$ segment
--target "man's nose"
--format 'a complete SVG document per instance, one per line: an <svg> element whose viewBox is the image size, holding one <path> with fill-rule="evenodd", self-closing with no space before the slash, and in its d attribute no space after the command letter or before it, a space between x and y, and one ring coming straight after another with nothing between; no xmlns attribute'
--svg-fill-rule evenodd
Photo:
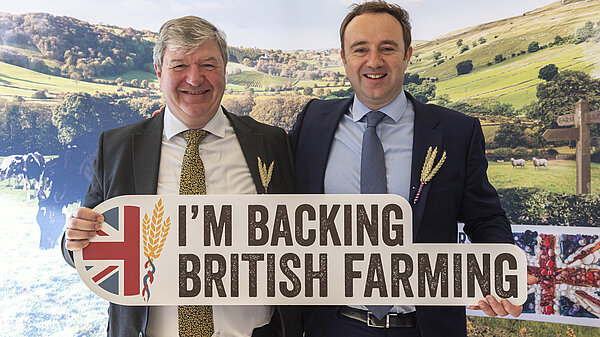
<svg viewBox="0 0 600 337"><path fill-rule="evenodd" d="M383 61L382 60L381 55L378 50L373 50L369 52L369 53L367 61L367 66L371 68L377 68L383 65Z"/></svg>
<svg viewBox="0 0 600 337"><path fill-rule="evenodd" d="M192 65L188 70L188 72L186 80L189 85L193 86L197 86L201 84L204 80L204 77L201 70L198 66Z"/></svg>

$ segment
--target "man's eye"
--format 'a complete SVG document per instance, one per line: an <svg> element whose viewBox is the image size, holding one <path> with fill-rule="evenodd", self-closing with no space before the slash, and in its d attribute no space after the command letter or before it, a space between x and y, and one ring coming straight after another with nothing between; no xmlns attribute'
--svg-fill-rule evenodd
<svg viewBox="0 0 600 337"><path fill-rule="evenodd" d="M178 70L184 69L186 66L183 64L177 64L170 67L173 69Z"/></svg>
<svg viewBox="0 0 600 337"><path fill-rule="evenodd" d="M359 54L365 54L367 52L366 48L358 48L360 49L356 49L355 48L354 53Z"/></svg>
<svg viewBox="0 0 600 337"><path fill-rule="evenodd" d="M203 69L208 70L212 70L216 68L216 66L212 64L205 64L201 66Z"/></svg>

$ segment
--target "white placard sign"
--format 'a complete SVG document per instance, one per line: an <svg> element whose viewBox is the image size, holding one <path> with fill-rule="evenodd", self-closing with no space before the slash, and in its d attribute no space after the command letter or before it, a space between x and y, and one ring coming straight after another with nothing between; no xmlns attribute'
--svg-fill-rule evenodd
<svg viewBox="0 0 600 337"><path fill-rule="evenodd" d="M324 305L359 304L463 305L475 304L487 294L508 299L516 305L526 301L526 257L520 248L509 244L412 244L412 214L410 204L399 195L381 195L259 195L145 196L121 196L103 202L94 209L105 216L105 222L98 234L85 249L75 252L74 257L80 277L93 292L110 302L126 305L234 304L239 305L264 304Z"/></svg>

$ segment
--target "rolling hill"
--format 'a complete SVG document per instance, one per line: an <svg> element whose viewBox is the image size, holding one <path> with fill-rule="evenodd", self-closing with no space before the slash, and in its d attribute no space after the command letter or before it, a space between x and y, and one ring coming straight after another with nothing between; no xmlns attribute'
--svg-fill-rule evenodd
<svg viewBox="0 0 600 337"><path fill-rule="evenodd" d="M504 103L510 103L517 108L535 100L536 85L542 81L537 78L539 69L545 65L553 63L561 70L567 69L583 71L595 77L600 76L600 46L598 41L579 43L567 43L550 46L558 36L565 40L574 36L579 28L589 21L597 25L600 20L600 1L559 1L544 7L527 12L522 15L466 28L452 32L428 42L420 43L414 47L413 58L407 72L416 73L424 77L437 79L437 95L447 94L452 101L493 97ZM464 60L472 60L474 68L470 75L457 76L456 65ZM545 47L534 53L527 52L529 44L536 42ZM507 59L496 64L495 59L497 54ZM461 53L462 46L469 46L469 49ZM438 58L433 56L439 52Z"/></svg>
<svg viewBox="0 0 600 337"><path fill-rule="evenodd" d="M408 72L419 74L423 78L433 78L437 87L437 96L446 95L452 101L494 98L518 108L535 100L536 85L542 82L537 76L540 68L553 62L560 69L581 70L595 77L600 76L600 42L596 39L581 43L573 42L577 30L587 22L592 22L600 31L600 1L583 1L559 1L517 16L454 31L430 41L415 41L413 56ZM150 84L156 85L151 67L151 47L156 34L151 32L103 25L93 25L77 19L41 13L14 15L0 12L0 62L0 91L0 95L31 97L36 90L46 89L51 93L75 91L94 92L115 92L119 86L115 81L120 78L126 82L146 80ZM332 50L322 55L316 52L311 55L306 51L291 52L269 51L232 47L228 69L230 83L227 87L239 92L249 85L258 92L290 82L301 88L314 86L325 87L325 81L329 81L332 88L345 85L340 80L337 84L329 74L314 80L305 75L309 67L321 73L335 73L344 76L344 69L340 66L339 51ZM472 60L474 68L470 74L457 76L456 65L464 60ZM539 42L540 50L532 53L526 51L532 42ZM247 57L252 59L252 65L237 60ZM277 69L275 73L266 74L266 68ZM268 67L258 68L261 62L269 62ZM562 44L554 44L558 35ZM495 62L499 54L503 61ZM299 73L290 75L290 69ZM261 59L270 53L270 57L265 60ZM461 52L467 45L469 49Z"/></svg>

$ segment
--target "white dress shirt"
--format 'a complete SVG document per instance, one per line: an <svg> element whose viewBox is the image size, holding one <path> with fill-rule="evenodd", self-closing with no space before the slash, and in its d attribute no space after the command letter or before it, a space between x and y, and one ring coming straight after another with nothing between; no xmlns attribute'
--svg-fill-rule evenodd
<svg viewBox="0 0 600 337"><path fill-rule="evenodd" d="M220 107L216 114L203 129L210 133L199 144L199 153L205 167L205 174L207 194L257 194L256 188L238 140L231 124ZM158 180L157 195L179 195L180 172L187 143L180 133L189 129L171 113L168 108L165 107L164 124ZM272 306L256 305L250 306L237 306L233 305L223 306L214 305L213 308L214 336L223 337L251 336L253 329L268 324L275 310ZM177 306L152 306L149 310L149 317L147 329L147 337L169 337L178 336L178 325Z"/></svg>

